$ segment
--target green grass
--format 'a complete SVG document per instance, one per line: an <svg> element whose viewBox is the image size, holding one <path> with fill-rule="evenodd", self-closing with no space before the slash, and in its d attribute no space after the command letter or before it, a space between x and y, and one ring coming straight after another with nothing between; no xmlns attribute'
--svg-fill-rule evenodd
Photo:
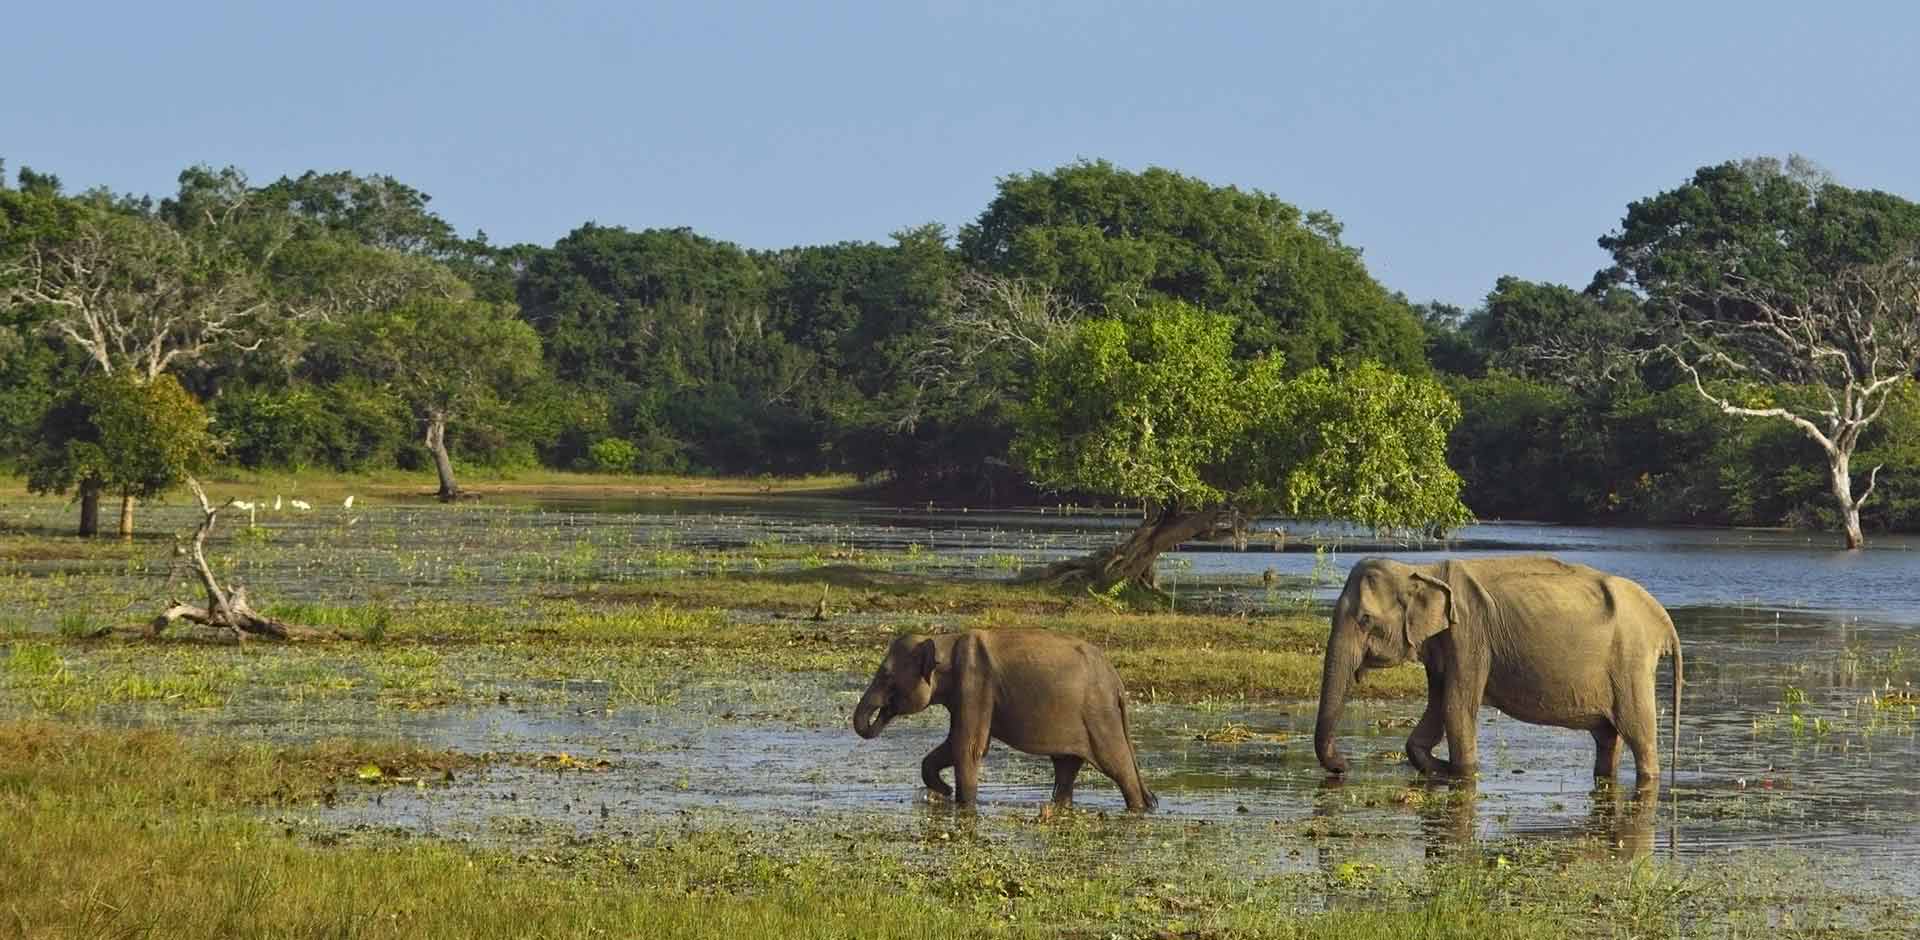
<svg viewBox="0 0 1920 940"><path fill-rule="evenodd" d="M474 768L475 759L407 745L338 741L288 748L71 724L0 721L0 931L12 936L701 937L988 937L1423 938L1686 937L1708 922L1728 937L1886 936L1918 913L1906 902L1835 894L1791 859L1753 858L1686 866L1581 855L1538 845L1495 846L1422 862L1394 863L1356 854L1351 840L1316 838L1306 829L1276 831L1264 841L1183 823L1070 814L1044 823L1018 816L806 821L778 829L644 827L628 835L594 836L524 825L513 850L316 826L304 821L304 805L367 798L390 785L429 785ZM1304 847L1323 854L1321 864L1272 867L1273 858Z"/></svg>
<svg viewBox="0 0 1920 940"><path fill-rule="evenodd" d="M73 799L91 809L105 803L135 812L167 813L247 806L300 805L328 799L343 785L357 783L359 769L371 764L382 768L385 778L435 778L481 765L481 758L400 741L331 739L304 745L280 747L224 740L195 738L153 729L115 729L81 723L23 720L0 722L0 801L16 801L35 794Z"/></svg>

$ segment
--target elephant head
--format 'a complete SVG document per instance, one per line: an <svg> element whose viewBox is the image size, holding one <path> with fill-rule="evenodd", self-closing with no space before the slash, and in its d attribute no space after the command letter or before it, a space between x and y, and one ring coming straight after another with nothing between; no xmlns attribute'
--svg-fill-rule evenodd
<svg viewBox="0 0 1920 940"><path fill-rule="evenodd" d="M863 738L875 738L894 717L919 712L932 704L935 696L935 680L939 656L935 640L926 637L909 635L894 639L852 716L853 729Z"/></svg>
<svg viewBox="0 0 1920 940"><path fill-rule="evenodd" d="M1324 768L1333 773L1344 773L1347 765L1334 743L1334 732L1351 685L1359 681L1366 670L1395 666L1418 656L1421 645L1456 622L1453 592L1443 573L1381 559L1366 559L1355 565L1334 607L1326 652L1314 740L1317 757Z"/></svg>

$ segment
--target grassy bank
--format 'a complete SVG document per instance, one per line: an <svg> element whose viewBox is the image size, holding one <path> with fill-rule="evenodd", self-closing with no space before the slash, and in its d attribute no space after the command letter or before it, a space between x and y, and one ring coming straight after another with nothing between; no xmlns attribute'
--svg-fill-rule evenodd
<svg viewBox="0 0 1920 940"><path fill-rule="evenodd" d="M1508 845L1402 867L1334 858L1308 834L1281 831L1255 842L1169 821L1071 815L1043 823L1024 818L943 816L868 825L796 825L778 831L647 829L622 837L531 836L519 850L372 834L332 832L303 822L298 807L324 799L368 799L380 785L357 782L351 768L370 761L424 773L453 769L447 756L395 746L333 744L287 749L70 724L0 721L0 929L14 936L699 937L1163 937L1384 938L1683 937L1709 926L1718 936L1885 936L1918 913L1899 902L1834 896L1789 866L1758 859L1694 866L1634 863ZM1272 866L1272 856L1304 850L1328 857L1319 865Z"/></svg>

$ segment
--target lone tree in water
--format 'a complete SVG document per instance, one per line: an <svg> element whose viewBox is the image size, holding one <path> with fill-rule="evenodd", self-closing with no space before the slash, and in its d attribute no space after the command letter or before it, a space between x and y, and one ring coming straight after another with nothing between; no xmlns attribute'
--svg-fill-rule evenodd
<svg viewBox="0 0 1920 940"><path fill-rule="evenodd" d="M1855 496L1852 459L1864 432L1883 415L1896 392L1920 370L1920 257L1900 257L1891 261L1847 267L1825 281L1797 290L1758 286L1730 273L1705 304L1674 307L1669 324L1678 336L1660 349L1687 375L1698 394L1728 415L1786 421L1819 445L1826 454L1830 487L1838 509L1847 550L1864 546L1860 510L1874 491L1880 466L1870 469L1865 487ZM1736 382L1708 385L1702 373L1726 375Z"/></svg>
<svg viewBox="0 0 1920 940"><path fill-rule="evenodd" d="M1039 351L1029 400L1019 414L1013 456L1043 486L1140 502L1146 508L1142 521L1125 540L1111 548L1034 571L1022 579L1108 587L1125 582L1153 589L1157 556L1225 520L1237 522L1265 514L1348 520L1377 528L1447 529L1469 520L1458 495L1462 481L1445 463L1446 436L1459 416L1459 408L1438 384L1366 363L1336 371L1323 368L1286 378L1276 356L1234 359L1235 320L1178 302L1160 301L1118 317L1080 320Z"/></svg>
<svg viewBox="0 0 1920 940"><path fill-rule="evenodd" d="M416 411L423 429L423 442L434 462L439 480L438 497L445 502L461 498L445 438L450 424L458 419L476 420L497 409L501 401L538 375L542 364L539 336L508 306L473 300L418 298L395 309L362 316L349 326L349 344L365 369L383 380Z"/></svg>
<svg viewBox="0 0 1920 940"><path fill-rule="evenodd" d="M1812 162L1797 156L1781 161L1764 158L1702 167L1682 186L1630 204L1620 229L1599 240L1616 263L1597 275L1591 291L1622 285L1643 294L1656 350L1701 397L1728 415L1779 420L1793 425L1823 449L1847 549L1864 544L1859 512L1877 483L1877 466L1855 496L1852 459L1863 435L1920 365L1920 253L1920 205L1890 193L1844 187Z"/></svg>

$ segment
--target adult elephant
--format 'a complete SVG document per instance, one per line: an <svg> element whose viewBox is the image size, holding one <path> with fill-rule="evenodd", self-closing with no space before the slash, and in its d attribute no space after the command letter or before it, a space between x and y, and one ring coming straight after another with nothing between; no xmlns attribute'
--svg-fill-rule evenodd
<svg viewBox="0 0 1920 940"><path fill-rule="evenodd" d="M1329 772L1343 774L1347 766L1333 736L1349 689L1366 671L1419 659L1427 670L1429 703L1405 745L1410 762L1424 773L1472 774L1477 766L1476 718L1482 701L1521 721L1590 731L1596 744L1595 776L1610 779L1616 775L1622 737L1634 755L1640 786L1657 783L1659 770L1654 672L1662 654L1674 654L1673 750L1676 766L1683 666L1678 636L1663 606L1635 581L1539 555L1451 561L1418 567L1384 559L1364 559L1353 568L1333 611L1315 733L1316 755ZM1439 762L1431 752L1445 734L1449 759Z"/></svg>

